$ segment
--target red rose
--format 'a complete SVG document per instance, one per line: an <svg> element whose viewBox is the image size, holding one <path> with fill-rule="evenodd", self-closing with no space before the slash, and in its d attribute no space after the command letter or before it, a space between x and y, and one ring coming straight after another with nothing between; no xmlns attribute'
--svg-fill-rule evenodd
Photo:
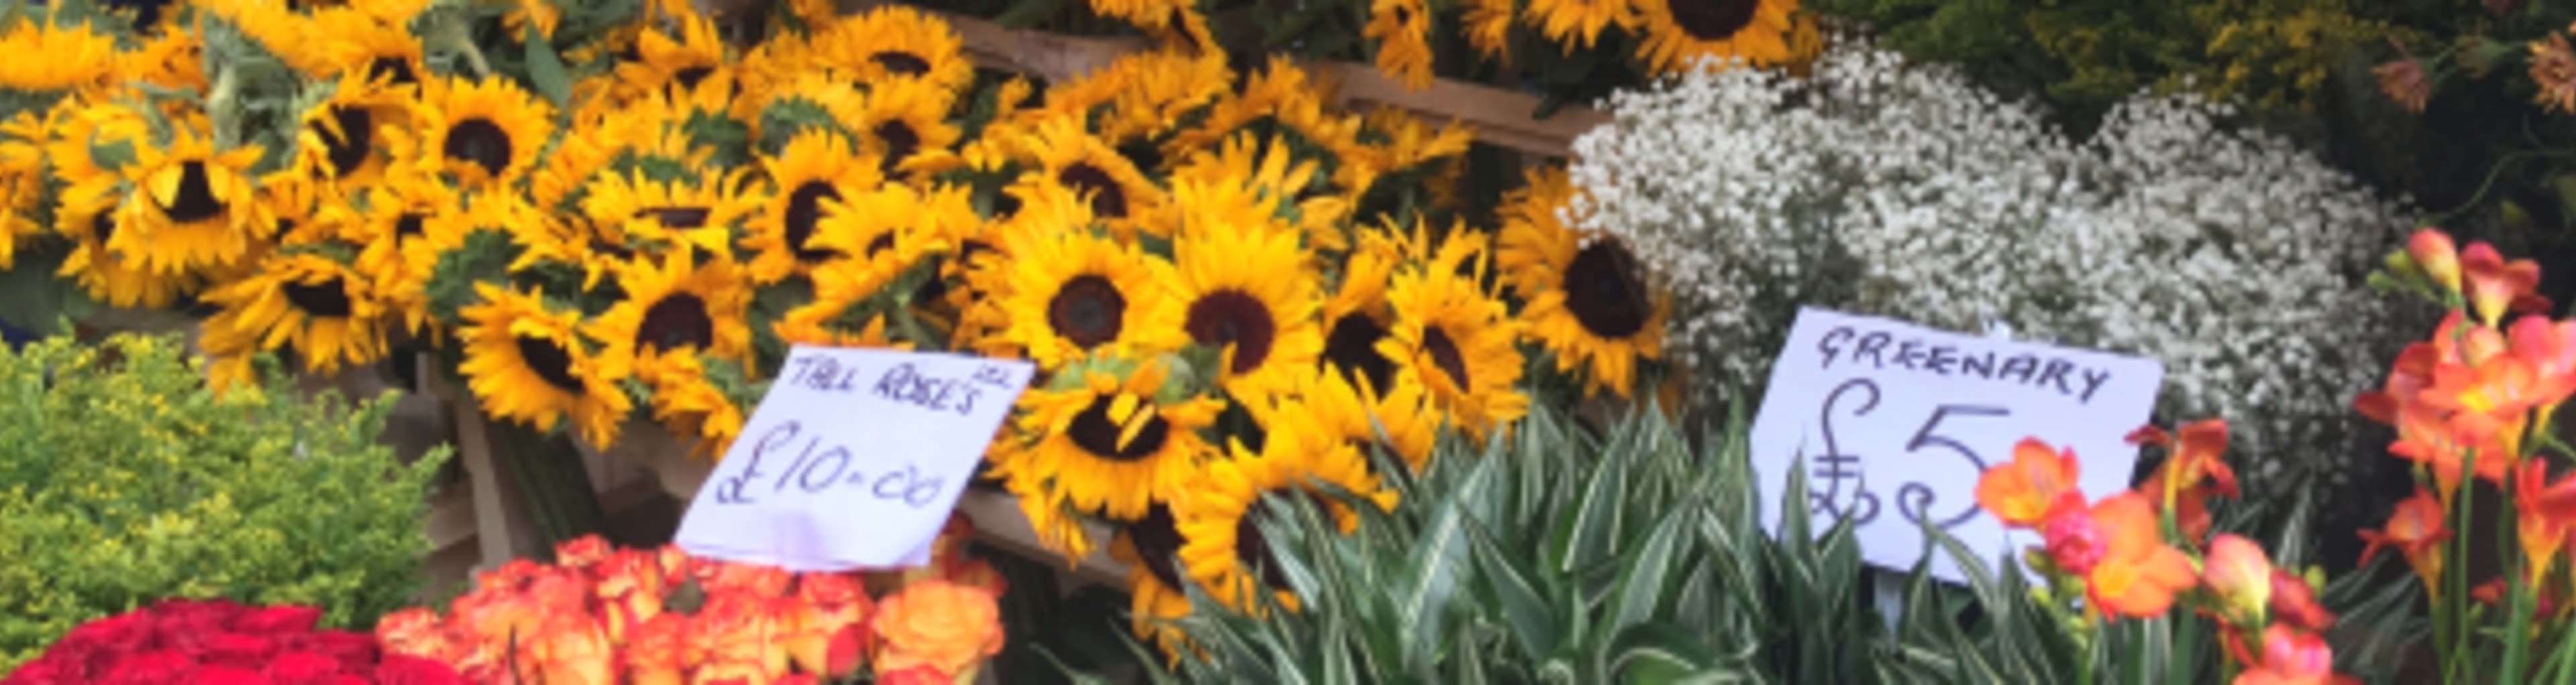
<svg viewBox="0 0 2576 685"><path fill-rule="evenodd" d="M387 656L375 669L374 676L380 685L468 685L469 681L447 665L433 660L397 654Z"/></svg>
<svg viewBox="0 0 2576 685"><path fill-rule="evenodd" d="M255 634L298 633L311 631L321 616L321 611L317 608L287 605L262 608L241 614L233 624L235 629L242 632Z"/></svg>
<svg viewBox="0 0 2576 685"><path fill-rule="evenodd" d="M21 665L16 671L0 677L0 685L52 685L58 683L79 683L87 680L86 675L76 665L77 661L57 658L50 652L44 657Z"/></svg>
<svg viewBox="0 0 2576 685"><path fill-rule="evenodd" d="M237 633L223 633L213 635L202 641L201 658L211 663L255 667L266 664L280 649L279 640L268 636Z"/></svg>
<svg viewBox="0 0 2576 685"><path fill-rule="evenodd" d="M175 682L196 666L195 661L186 655L174 652L158 651L137 654L125 659L108 672L102 683L115 684L153 685Z"/></svg>
<svg viewBox="0 0 2576 685"><path fill-rule="evenodd" d="M371 668L379 659L378 644L372 636L342 631L324 631L300 636L296 642L297 650L329 656L342 664L343 670L354 672L363 672Z"/></svg>
<svg viewBox="0 0 2576 685"><path fill-rule="evenodd" d="M273 681L253 670L230 666L202 666L188 673L185 681L194 685L271 685Z"/></svg>
<svg viewBox="0 0 2576 685"><path fill-rule="evenodd" d="M321 685L329 682L332 677L341 672L341 661L329 656L310 652L289 652L269 663L264 672L269 679L281 685Z"/></svg>
<svg viewBox="0 0 2576 685"><path fill-rule="evenodd" d="M125 614L95 620L79 625L70 631L51 649L81 651L104 646L129 644L149 635L154 620L143 612L130 612Z"/></svg>
<svg viewBox="0 0 2576 685"><path fill-rule="evenodd" d="M154 622L153 631L162 636L194 638L220 631L230 626L235 619L243 613L243 608L228 601L167 600L155 605L150 611Z"/></svg>

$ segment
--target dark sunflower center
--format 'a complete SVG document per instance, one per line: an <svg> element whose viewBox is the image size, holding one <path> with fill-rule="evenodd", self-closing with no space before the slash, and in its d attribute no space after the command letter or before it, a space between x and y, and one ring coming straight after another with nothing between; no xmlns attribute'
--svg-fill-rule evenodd
<svg viewBox="0 0 2576 685"><path fill-rule="evenodd" d="M917 75L926 74L930 68L930 62L923 57L900 51L882 51L871 55L870 60L888 71L900 75Z"/></svg>
<svg viewBox="0 0 2576 685"><path fill-rule="evenodd" d="M176 222L187 223L211 219L221 215L226 210L226 204L216 196L203 161L190 161L182 164L180 181L175 196L167 207L163 208L165 215Z"/></svg>
<svg viewBox="0 0 2576 685"><path fill-rule="evenodd" d="M1708 41L1728 40L1752 22L1761 0L1673 0L1669 6L1675 22L1682 30L1699 40Z"/></svg>
<svg viewBox="0 0 2576 685"><path fill-rule="evenodd" d="M424 222L427 217L424 213L408 212L399 216L394 224L395 234L398 239L420 236L424 234Z"/></svg>
<svg viewBox="0 0 2576 685"><path fill-rule="evenodd" d="M1564 274L1568 308L1580 324L1594 335L1605 338L1624 338L1640 331L1646 325L1648 305L1645 285L1636 278L1633 258L1623 248L1609 241L1597 241L1577 254Z"/></svg>
<svg viewBox="0 0 2576 685"><path fill-rule="evenodd" d="M996 195L993 202L993 220L1006 220L1014 216L1021 210L1023 203L1019 198L1007 193Z"/></svg>
<svg viewBox="0 0 2576 685"><path fill-rule="evenodd" d="M1408 8L1398 3L1394 8L1394 17L1399 25L1409 24L1412 22L1413 12ZM1682 0L1686 2L1689 0Z"/></svg>
<svg viewBox="0 0 2576 685"><path fill-rule="evenodd" d="M1441 328L1434 326L1425 328L1422 343L1424 350L1431 357L1433 364L1449 377L1462 390L1469 388L1469 372L1461 351L1447 333Z"/></svg>
<svg viewBox="0 0 2576 685"><path fill-rule="evenodd" d="M1048 320L1054 332L1086 350L1115 339L1121 333L1125 304L1123 295L1110 281L1100 275L1083 275L1065 282L1049 303Z"/></svg>
<svg viewBox="0 0 2576 685"><path fill-rule="evenodd" d="M1094 215L1109 219L1122 218L1128 214L1127 201L1121 188L1108 172L1088 163L1076 163L1062 170L1059 175L1059 181L1079 195L1088 195Z"/></svg>
<svg viewBox="0 0 2576 685"><path fill-rule="evenodd" d="M312 284L289 282L282 287L282 293L295 307L313 317L326 318L341 318L349 316L352 312L351 302L346 293L344 283L339 278L331 278L320 283Z"/></svg>
<svg viewBox="0 0 2576 685"><path fill-rule="evenodd" d="M787 244L799 260L810 263L826 259L834 254L833 250L810 248L805 244L814 233L820 219L821 203L824 199L837 199L841 197L830 184L822 181L807 181L791 193L783 218Z"/></svg>
<svg viewBox="0 0 2576 685"><path fill-rule="evenodd" d="M340 132L337 136L318 122L310 126L324 142L325 158L335 176L348 174L363 165L371 150L373 131L371 117L366 109L354 107L334 106L329 113Z"/></svg>
<svg viewBox="0 0 2576 685"><path fill-rule="evenodd" d="M514 152L513 143L502 128L489 119L473 118L456 123L449 131L443 145L446 157L453 160L468 162L478 165L489 175L498 176L509 167Z"/></svg>
<svg viewBox="0 0 2576 685"><path fill-rule="evenodd" d="M714 73L714 69L709 66L694 66L678 70L674 75L674 80L685 89L693 89L705 79Z"/></svg>
<svg viewBox="0 0 2576 685"><path fill-rule="evenodd" d="M101 210L93 215L90 227L95 238L99 245L103 247L111 241L117 231L117 226L113 217L113 210Z"/></svg>
<svg viewBox="0 0 2576 685"><path fill-rule="evenodd" d="M874 135L885 144L885 151L880 163L881 171L889 176L893 175L900 162L910 157L919 149L920 137L909 124L898 120L891 120L880 124L873 131Z"/></svg>
<svg viewBox="0 0 2576 685"><path fill-rule="evenodd" d="M1234 357L1230 369L1231 373L1244 373L1259 367L1269 351L1275 338L1276 324L1265 304L1249 294L1236 290L1221 290L1201 296L1190 305L1184 327L1199 344L1220 348L1230 344L1235 346Z"/></svg>
<svg viewBox="0 0 2576 685"><path fill-rule="evenodd" d="M664 351L692 347L702 350L709 349L713 342L714 324L703 300L696 295L688 293L675 293L665 297L646 310L637 333L636 343L639 347Z"/></svg>
<svg viewBox="0 0 2576 685"><path fill-rule="evenodd" d="M711 216L711 209L699 207L666 207L645 209L637 212L636 218L652 218L666 228L676 230L685 230L701 228L705 225Z"/></svg>
<svg viewBox="0 0 2576 685"><path fill-rule="evenodd" d="M865 247L864 256L872 258L893 247L895 243L895 234L890 230L873 237Z"/></svg>
<svg viewBox="0 0 2576 685"><path fill-rule="evenodd" d="M1369 388L1382 392L1388 390L1394 371L1394 362L1377 350L1377 343L1389 333L1371 317L1353 311L1334 321L1326 339L1323 357L1324 362L1338 367L1354 384L1365 380Z"/></svg>
<svg viewBox="0 0 2576 685"><path fill-rule="evenodd" d="M531 371L548 384L566 392L577 394L584 392L585 388L571 373L571 356L569 351L554 340L542 338L514 337L516 347L522 361Z"/></svg>
<svg viewBox="0 0 2576 685"><path fill-rule="evenodd" d="M1153 504L1142 519L1128 525L1125 529L1147 569L1168 588L1179 590L1183 585L1175 565L1175 557L1184 543L1171 512L1164 504Z"/></svg>
<svg viewBox="0 0 2576 685"><path fill-rule="evenodd" d="M1149 170L1161 168L1163 157L1159 147L1149 139L1140 138L1118 145L1116 151L1140 170Z"/></svg>
<svg viewBox="0 0 2576 685"><path fill-rule="evenodd" d="M370 79L389 78L390 82L397 85L413 84L417 82L417 77L407 60L393 56L385 56L372 59L368 66L368 75Z"/></svg>
<svg viewBox="0 0 2576 685"><path fill-rule="evenodd" d="M1110 396L1095 397L1091 404L1076 416L1067 429L1067 437L1095 458L1121 462L1140 461L1156 454L1168 438L1169 424L1157 413L1144 418L1145 424L1122 450L1118 443L1125 429L1110 417L1109 410L1114 398ZM1140 402L1137 412L1156 412L1155 407Z"/></svg>
<svg viewBox="0 0 2576 685"><path fill-rule="evenodd" d="M1273 590L1290 589L1285 576L1266 542L1266 537L1261 530L1260 522L1274 515L1272 503L1258 497L1236 522L1236 550L1238 561L1248 572L1257 570L1263 582ZM1263 493L1264 497L1275 497L1282 500L1275 504L1279 507L1293 506L1289 500L1298 496L1320 509L1326 503L1323 498L1302 488L1277 488ZM1278 511L1276 515L1287 515L1287 511Z"/></svg>

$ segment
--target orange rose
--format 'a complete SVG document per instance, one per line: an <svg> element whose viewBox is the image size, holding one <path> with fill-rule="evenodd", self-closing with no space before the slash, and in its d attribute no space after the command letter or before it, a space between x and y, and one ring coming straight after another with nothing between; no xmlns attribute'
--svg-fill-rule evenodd
<svg viewBox="0 0 2576 685"><path fill-rule="evenodd" d="M765 598L783 597L786 593L793 575L778 567L700 559L694 561L693 574L705 591L711 595L732 592L743 592Z"/></svg>
<svg viewBox="0 0 2576 685"><path fill-rule="evenodd" d="M667 613L658 615L640 624L631 631L622 649L623 665L629 675L629 681L635 685L682 685L687 668L692 664L686 649L690 620L684 615Z"/></svg>
<svg viewBox="0 0 2576 685"><path fill-rule="evenodd" d="M559 543L556 548L556 562L560 567L579 569L587 569L607 559L611 553L612 548L602 537L592 534Z"/></svg>
<svg viewBox="0 0 2576 685"><path fill-rule="evenodd" d="M451 663L466 655L470 648L448 627L434 610L423 608L409 608L383 616L374 633L387 652Z"/></svg>
<svg viewBox="0 0 2576 685"><path fill-rule="evenodd" d="M861 586L848 576L833 574L808 574L800 580L792 613L792 626L788 628L787 649L792 659L802 671L838 678L850 676L858 668L867 648L865 622L872 609L871 602Z"/></svg>
<svg viewBox="0 0 2576 685"><path fill-rule="evenodd" d="M593 589L601 603L607 630L613 640L624 640L633 629L662 613L664 597L668 592L668 579L653 553L634 550L619 550L595 567L599 577Z"/></svg>
<svg viewBox="0 0 2576 685"><path fill-rule="evenodd" d="M882 644L874 667L879 676L926 664L948 674L962 673L1000 651L1004 638L998 618L998 606L995 596L982 590L940 580L926 580L906 587L883 602L870 624Z"/></svg>
<svg viewBox="0 0 2576 685"><path fill-rule="evenodd" d="M755 672L763 677L752 682L766 683L786 675L789 665L781 628L784 609L779 599L736 592L712 593L696 615L690 650L702 651L706 665L705 669L736 673ZM691 682L704 682L703 672Z"/></svg>
<svg viewBox="0 0 2576 685"><path fill-rule="evenodd" d="M882 675L876 681L877 685L952 685L956 682L953 677L928 665L921 665Z"/></svg>
<svg viewBox="0 0 2576 685"><path fill-rule="evenodd" d="M578 613L549 614L541 629L527 640L529 659L537 669L538 681L550 685L614 685L616 681L616 665L614 649L598 622L590 615Z"/></svg>

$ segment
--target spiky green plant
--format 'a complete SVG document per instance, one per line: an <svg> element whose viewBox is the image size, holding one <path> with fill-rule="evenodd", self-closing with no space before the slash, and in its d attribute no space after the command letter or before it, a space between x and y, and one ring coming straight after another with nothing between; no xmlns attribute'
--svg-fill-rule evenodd
<svg viewBox="0 0 2576 685"><path fill-rule="evenodd" d="M1342 536L1310 502L1270 502L1295 514L1263 519L1264 540L1300 610L1285 610L1262 593L1258 612L1232 612L1190 587L1195 613L1177 624L1200 650L1151 675L1155 682L1498 683L1824 682L1843 683L2224 682L2212 626L2185 610L2155 621L2131 621L2087 633L2047 607L2016 566L2002 572L1945 536L1938 546L1957 558L1971 581L1965 588L1936 583L1923 563L1901 585L1902 609L1891 622L1873 602L1871 583L1897 577L1867 571L1851 527L1837 524L1819 534L1802 506L1783 507L1777 539L1763 530L1741 412L1696 447L1657 410L1638 411L1598 436L1571 420L1540 407L1508 437L1480 451L1444 442L1431 470L1401 487L1406 503L1390 514L1363 507L1357 532ZM2337 646L2373 639L2375 648L2337 649L2344 672L2383 672L2391 645L2407 640L2408 584L2356 574L2326 589L2323 600L2344 615ZM2282 565L2300 564L2310 543L2302 516L2270 539ZM2222 531L2260 518L2243 509L2221 512ZM1804 502L1806 483L1793 469L1783 500Z"/></svg>

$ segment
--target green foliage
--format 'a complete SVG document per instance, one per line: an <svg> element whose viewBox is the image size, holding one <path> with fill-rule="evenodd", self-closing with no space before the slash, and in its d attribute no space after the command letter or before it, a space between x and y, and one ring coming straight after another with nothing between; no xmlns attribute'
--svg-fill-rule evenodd
<svg viewBox="0 0 2576 685"><path fill-rule="evenodd" d="M1747 455L1746 420L1740 413L1697 448L1653 410L1639 411L1599 437L1541 406L1513 434L1477 455L1456 442L1444 443L1431 471L1402 486L1406 504L1390 514L1364 508L1357 532L1341 536L1313 504L1288 501L1298 515L1262 518L1264 537L1302 608L1291 612L1270 602L1253 614L1231 612L1191 587L1194 614L1177 624L1202 652L1154 675L1154 681L1390 683L1670 683L1674 682L1911 683L2225 682L2212 624L2181 609L2167 617L2090 629L2051 610L2019 570L2002 571L1944 536L1937 539L1972 581L1962 588L1933 581L1927 560L1908 577L1868 571L1851 527L1838 524L1820 534L1803 506L1782 506L1777 539L1765 532ZM2322 601L2342 615L2337 643L2406 644L2412 583L2358 574L2328 586ZM2305 515L2293 514L2279 535L2265 537L2285 568L2307 563ZM2384 673L2392 650L2338 650L2339 666L2357 673ZM1875 605L1872 584L1902 579L1901 612L1891 620ZM2241 529L2257 512L2221 511L2220 529ZM1805 502L1805 481L1793 470L1783 500Z"/></svg>
<svg viewBox="0 0 2576 685"><path fill-rule="evenodd" d="M391 401L349 406L333 397L303 403L287 381L215 398L202 384L202 372L175 340L121 335L93 348L59 337L0 354L0 560L0 671L32 657L72 626L168 597L223 598L259 603L294 603L320 607L331 625L362 627L407 602L417 583L417 561L429 544L420 524L424 491L446 454L442 450L407 468L397 464L391 449L376 443Z"/></svg>
<svg viewBox="0 0 2576 685"><path fill-rule="evenodd" d="M1865 20L1892 46L1919 59L1962 63L1989 80L2035 90L2089 118L2143 88L2188 88L2270 107L2307 108L2346 51L2402 34L2353 0L2183 0L2145 3L2114 0L1815 0L1812 6L1826 13Z"/></svg>

